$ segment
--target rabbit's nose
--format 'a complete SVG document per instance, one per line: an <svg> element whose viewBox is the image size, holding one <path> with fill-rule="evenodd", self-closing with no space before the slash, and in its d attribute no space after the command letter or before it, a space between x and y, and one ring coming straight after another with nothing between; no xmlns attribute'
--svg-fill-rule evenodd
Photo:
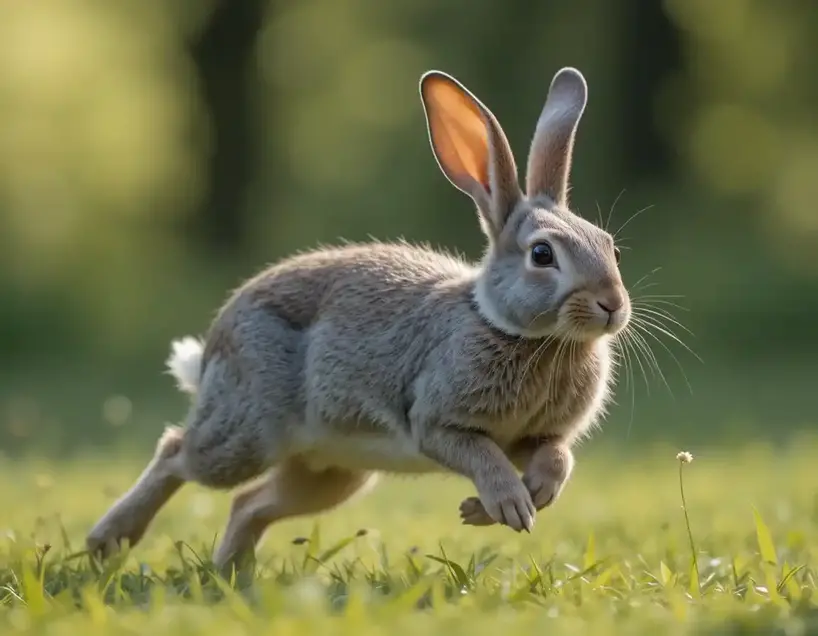
<svg viewBox="0 0 818 636"><path fill-rule="evenodd" d="M597 305L602 309L609 314L612 314L621 309L624 304L624 299L621 293L617 291L612 291L603 295L597 299Z"/></svg>
<svg viewBox="0 0 818 636"><path fill-rule="evenodd" d="M603 311L607 311L610 314L614 313L620 307L610 307L601 301L599 300L595 302L598 305L602 308Z"/></svg>

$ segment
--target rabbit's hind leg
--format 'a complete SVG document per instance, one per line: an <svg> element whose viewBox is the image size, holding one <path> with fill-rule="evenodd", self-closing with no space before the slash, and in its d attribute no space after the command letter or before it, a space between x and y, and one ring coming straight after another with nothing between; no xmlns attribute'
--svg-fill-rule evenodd
<svg viewBox="0 0 818 636"><path fill-rule="evenodd" d="M154 458L131 489L117 501L89 533L86 544L89 550L104 557L119 547L125 539L132 546L138 542L155 516L186 481L193 481L213 489L230 489L259 476L286 454L284 449L285 427L288 412L285 400L269 405L259 404L255 385L244 361L233 358L229 362L216 358L209 363L185 428L170 427L158 444Z"/></svg>
<svg viewBox="0 0 818 636"><path fill-rule="evenodd" d="M354 471L338 468L313 470L297 457L286 460L272 470L258 483L237 494L233 502L230 518L222 541L214 557L215 564L225 576L229 576L234 566L238 568L253 556L255 548L268 526L276 521L291 517L316 514L339 505L357 493L374 484L376 474L363 471Z"/></svg>
<svg viewBox="0 0 818 636"><path fill-rule="evenodd" d="M126 539L131 547L140 540L151 521L162 507L179 489L188 479L185 472L183 458L183 448L184 430L179 427L168 427L158 443L154 457L136 482L108 511L98 522L90 532L86 541L89 551L93 554L104 557L109 555L120 547L121 543Z"/></svg>

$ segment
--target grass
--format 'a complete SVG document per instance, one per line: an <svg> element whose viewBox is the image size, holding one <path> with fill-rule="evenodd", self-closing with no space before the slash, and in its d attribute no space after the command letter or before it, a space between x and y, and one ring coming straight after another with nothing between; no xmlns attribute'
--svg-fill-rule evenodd
<svg viewBox="0 0 818 636"><path fill-rule="evenodd" d="M801 440L783 449L760 445L731 450L700 450L689 465L676 458L676 449L658 448L646 453L631 445L619 453L588 447L581 449L575 477L555 507L540 513L533 534L518 534L503 528L472 529L458 524L457 504L473 491L466 482L455 478L386 479L375 492L318 519L297 519L273 526L262 547L252 580L223 581L213 574L208 557L226 518L230 497L189 486L160 514L144 541L121 559L100 567L79 552L84 533L143 468L139 460L90 458L59 464L31 459L0 464L0 634L281 634L437 634L477 636L504 632L563 634L818 634L818 613L814 613L818 568L818 473L815 469L818 441Z"/></svg>

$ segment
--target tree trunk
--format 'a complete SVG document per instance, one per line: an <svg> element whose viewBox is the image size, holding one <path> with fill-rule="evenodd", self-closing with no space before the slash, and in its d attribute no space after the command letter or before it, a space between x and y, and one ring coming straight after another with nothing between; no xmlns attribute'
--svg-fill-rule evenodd
<svg viewBox="0 0 818 636"><path fill-rule="evenodd" d="M228 252L236 250L242 238L247 211L243 202L254 177L258 154L256 124L252 107L253 92L249 73L255 52L256 38L261 26L266 4L263 0L221 0L199 40L193 44L192 55L197 66L206 107L211 121L212 143L208 171L208 192L191 229L207 251Z"/></svg>

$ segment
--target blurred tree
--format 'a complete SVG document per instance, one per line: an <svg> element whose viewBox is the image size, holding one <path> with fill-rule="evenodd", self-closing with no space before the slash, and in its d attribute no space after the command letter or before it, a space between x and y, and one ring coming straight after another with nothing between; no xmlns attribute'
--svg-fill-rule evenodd
<svg viewBox="0 0 818 636"><path fill-rule="evenodd" d="M668 76L678 72L682 66L681 49L682 43L678 25L671 21L661 3L654 0L638 0L629 3L629 17L624 22L625 32L620 44L626 49L623 56L623 89L619 98L620 118L628 143L623 147L621 159L626 172L639 175L643 179L654 179L667 178L671 172L673 150L657 129L655 118L655 104L653 99Z"/></svg>
<svg viewBox="0 0 818 636"><path fill-rule="evenodd" d="M192 56L197 67L207 108L211 116L212 146L209 169L209 191L198 215L190 216L190 221L201 234L207 250L232 251L237 249L242 238L246 216L245 198L255 177L259 149L256 118L253 107L253 82L249 76L254 67L256 41L268 3L263 0L220 1L213 12L208 24L192 48Z"/></svg>

